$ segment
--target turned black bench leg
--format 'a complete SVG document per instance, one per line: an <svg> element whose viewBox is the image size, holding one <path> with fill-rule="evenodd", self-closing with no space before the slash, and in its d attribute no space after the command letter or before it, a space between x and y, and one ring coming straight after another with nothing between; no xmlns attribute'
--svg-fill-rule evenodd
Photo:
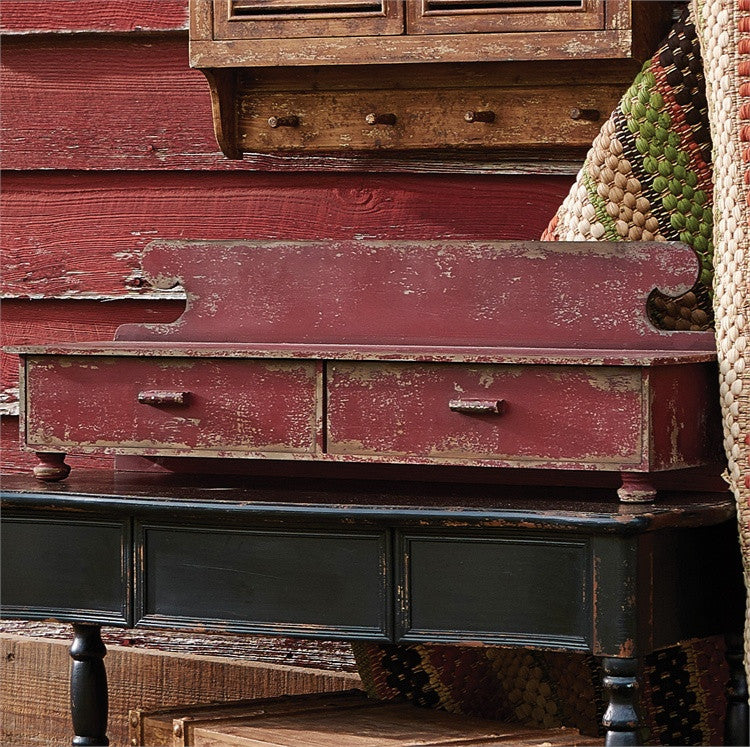
<svg viewBox="0 0 750 747"><path fill-rule="evenodd" d="M750 732L748 698L748 688L744 662L743 638L742 633L726 635L727 649L726 654L730 670L730 677L727 688L727 710L725 728L725 745L746 746L750 743Z"/></svg>
<svg viewBox="0 0 750 747"><path fill-rule="evenodd" d="M71 713L74 733L72 744L79 747L97 747L109 745L106 733L108 710L108 695L106 674L103 658L106 654L106 649L101 637L101 629L99 625L87 624L73 624L74 639L70 649L70 655L73 659L70 682Z"/></svg>
<svg viewBox="0 0 750 747"><path fill-rule="evenodd" d="M603 684L608 703L603 719L606 747L615 747L639 745L640 724L636 709L638 685L637 680L637 658L606 658L602 660L604 671Z"/></svg>

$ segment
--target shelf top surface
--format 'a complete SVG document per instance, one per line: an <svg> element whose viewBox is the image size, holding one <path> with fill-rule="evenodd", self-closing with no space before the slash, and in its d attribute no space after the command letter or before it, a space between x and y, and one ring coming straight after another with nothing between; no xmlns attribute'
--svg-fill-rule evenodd
<svg viewBox="0 0 750 747"><path fill-rule="evenodd" d="M62 483L41 483L29 475L3 475L0 493L5 509L34 509L100 516L131 515L146 519L211 523L245 523L275 521L299 523L332 522L350 525L394 525L427 528L431 527L508 529L574 531L601 534L624 534L675 527L714 525L734 517L734 504L730 493L664 493L655 503L633 504L618 502L614 491L597 488L555 487L344 479L313 479L145 473L92 470L76 470Z"/></svg>

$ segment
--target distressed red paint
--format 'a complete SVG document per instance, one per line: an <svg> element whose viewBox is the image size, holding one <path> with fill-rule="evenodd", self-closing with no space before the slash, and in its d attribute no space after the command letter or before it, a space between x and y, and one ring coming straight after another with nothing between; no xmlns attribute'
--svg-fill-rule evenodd
<svg viewBox="0 0 750 747"><path fill-rule="evenodd" d="M188 23L188 0L108 0L104 4L99 0L55 0L51 3L47 0L3 0L0 10L0 31L4 34L19 34L61 32L117 32L186 30Z"/></svg>
<svg viewBox="0 0 750 747"><path fill-rule="evenodd" d="M321 238L350 239L363 234L374 239L518 239L541 234L548 216L566 193L570 180L560 177L490 176L482 180L481 201L474 176L363 175L305 174L119 173L116 178L106 173L6 173L0 199L4 229L0 238L3 259L2 292L7 296L84 298L88 296L137 297L150 289L137 286L142 253L149 242L159 238L174 239L199 237L214 239L244 238L302 240Z"/></svg>
<svg viewBox="0 0 750 747"><path fill-rule="evenodd" d="M655 283L676 295L694 283L697 260L687 247L653 244L434 242L201 242L154 242L144 257L144 275L157 289L182 284L190 301L184 314L173 323L120 326L115 343L37 346L18 349L26 364L23 384L27 446L37 451L79 451L155 456L271 457L313 460L615 471L625 473L623 499L651 499L655 493L646 479L635 492L627 473L713 465L715 440L705 391L714 374L712 334L658 331L645 320L646 301ZM504 402L491 416L455 412L450 400ZM90 402L101 403L94 419L86 416ZM552 312L565 304L572 320ZM607 282L589 282L606 274Z"/></svg>

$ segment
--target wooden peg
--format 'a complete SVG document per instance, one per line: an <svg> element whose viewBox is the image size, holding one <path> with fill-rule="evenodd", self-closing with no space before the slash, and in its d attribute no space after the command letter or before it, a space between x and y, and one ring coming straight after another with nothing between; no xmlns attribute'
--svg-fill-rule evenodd
<svg viewBox="0 0 750 747"><path fill-rule="evenodd" d="M571 119L576 120L589 121L594 122L599 120L601 116L599 109L589 109L573 108L570 112Z"/></svg>
<svg viewBox="0 0 750 747"><path fill-rule="evenodd" d="M465 121L471 123L477 122L490 123L495 122L495 113L490 110L485 110L481 111L467 111L464 116Z"/></svg>
<svg viewBox="0 0 750 747"><path fill-rule="evenodd" d="M289 115L287 116L279 116L281 117L273 116L269 117L268 124L271 128L286 127L291 127L295 128L299 126L299 118L295 115Z"/></svg>
<svg viewBox="0 0 750 747"><path fill-rule="evenodd" d="M372 113L368 113L365 117L365 122L369 125L395 125L397 121L396 115L391 113L380 114Z"/></svg>

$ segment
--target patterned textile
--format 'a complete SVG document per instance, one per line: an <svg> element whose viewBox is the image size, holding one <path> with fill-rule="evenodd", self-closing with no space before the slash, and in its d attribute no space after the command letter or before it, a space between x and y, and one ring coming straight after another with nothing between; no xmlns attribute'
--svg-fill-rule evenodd
<svg viewBox="0 0 750 747"><path fill-rule="evenodd" d="M651 298L650 309L654 323L668 329L705 329L716 323L729 484L737 497L741 540L747 580L750 574L750 498L748 396L750 385L744 386L747 359L750 203L750 0L694 0L655 55L649 60L595 140L574 185L543 237L547 240L680 240L695 248L703 266L698 284L680 299ZM493 718L518 720L537 727L568 725L590 735L600 733L603 704L599 666L594 658L578 654L437 645L396 645L357 644L355 654L364 685L373 698L391 698L402 694L421 705ZM722 639L688 641L645 658L639 708L645 723L644 744L722 744L727 669ZM746 629L746 665L750 659L750 616Z"/></svg>
<svg viewBox="0 0 750 747"><path fill-rule="evenodd" d="M605 705L601 684L602 672L596 658L581 654L492 647L465 647L446 645L386 645L357 643L353 648L364 687L372 697L379 699L406 697L417 705L508 721L520 722L537 728L574 727L584 734L594 736L602 733L601 723ZM725 688L728 677L723 638L687 642L652 654L644 659L640 709L645 722L644 743L672 745L721 744L723 739L723 715L726 709Z"/></svg>
<svg viewBox="0 0 750 747"><path fill-rule="evenodd" d="M750 295L750 0L693 0L696 23L706 63L706 88L713 147L715 222L715 268L714 303L720 375L720 392L724 425L724 442L728 460L728 480L737 500L739 531L747 587L750 580L750 482L748 440L750 432L748 419L750 386L747 382L746 364L748 356L748 306ZM745 626L745 666L750 671L750 616Z"/></svg>
<svg viewBox="0 0 750 747"><path fill-rule="evenodd" d="M655 298L652 303L652 316L658 325L667 329L707 329L712 321L710 290L713 272L711 141L700 46L691 16L685 11L655 55L647 62L595 140L573 187L543 236L547 240L634 240L681 241L693 247L701 258L702 270L699 283L692 291L676 301Z"/></svg>

